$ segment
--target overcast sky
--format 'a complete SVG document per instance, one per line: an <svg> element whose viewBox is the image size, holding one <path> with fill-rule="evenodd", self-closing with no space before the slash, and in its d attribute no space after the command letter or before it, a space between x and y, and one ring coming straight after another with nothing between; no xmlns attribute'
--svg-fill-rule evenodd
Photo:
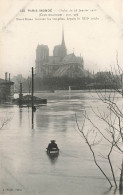
<svg viewBox="0 0 123 195"><path fill-rule="evenodd" d="M83 56L85 64L85 68L95 72L109 70L111 64L113 67L116 63L116 51L118 51L119 58L119 62L121 67L123 66L123 60L122 53L123 49L122 42L122 17L121 13L123 12L122 4L121 0L97 0L65 1L52 1L30 0L1 0L0 5L1 10L0 17L1 17L0 24L1 30L0 35L1 39L0 41L1 45L0 49L1 53L0 60L0 65L1 77L4 72L9 72L13 75L22 74L27 77L30 73L31 67L35 65L36 48L38 44L44 44L49 46L50 54L52 56L53 47L56 45L61 43L62 35L62 26L64 27L64 31L65 41L68 53L72 53L74 49L75 55L79 56ZM40 18L43 16L39 16L39 12L30 12L31 9L51 9L54 11L51 13L62 13L57 11L61 9L71 10L77 9L77 14L79 9L86 9L90 10L94 9L94 12L90 11L81 13L78 14L80 18L89 16L89 20L65 21L44 21L40 20L36 21L35 18ZM19 19L26 18L33 18L33 21L21 20L17 20L18 17ZM97 17L100 19L95 21L90 20L93 17ZM20 9L24 7L26 12L20 12Z"/></svg>

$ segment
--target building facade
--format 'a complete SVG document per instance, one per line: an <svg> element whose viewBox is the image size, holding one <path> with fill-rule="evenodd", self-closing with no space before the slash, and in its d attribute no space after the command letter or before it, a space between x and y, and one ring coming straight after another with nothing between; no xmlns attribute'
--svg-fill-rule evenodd
<svg viewBox="0 0 123 195"><path fill-rule="evenodd" d="M88 70L87 72L84 68L84 61L82 57L75 56L75 53L67 54L67 49L65 43L64 36L64 32L62 32L62 40L60 45L56 45L53 50L53 56L49 56L49 49L47 45L38 45L36 51L36 76L39 77L43 78L54 77L64 77L75 78L84 76L88 76Z"/></svg>
<svg viewBox="0 0 123 195"><path fill-rule="evenodd" d="M12 102L12 101L14 98L14 82L13 82L9 80L7 80L7 76L4 81L4 79L0 79L0 103L8 102Z"/></svg>

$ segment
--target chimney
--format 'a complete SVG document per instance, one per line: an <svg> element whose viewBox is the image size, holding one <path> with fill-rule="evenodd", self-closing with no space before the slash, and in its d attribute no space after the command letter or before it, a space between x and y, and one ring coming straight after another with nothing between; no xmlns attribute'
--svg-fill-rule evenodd
<svg viewBox="0 0 123 195"><path fill-rule="evenodd" d="M9 74L9 82L10 80L10 72Z"/></svg>
<svg viewBox="0 0 123 195"><path fill-rule="evenodd" d="M8 73L6 71L5 75L5 79L7 82L7 75Z"/></svg>

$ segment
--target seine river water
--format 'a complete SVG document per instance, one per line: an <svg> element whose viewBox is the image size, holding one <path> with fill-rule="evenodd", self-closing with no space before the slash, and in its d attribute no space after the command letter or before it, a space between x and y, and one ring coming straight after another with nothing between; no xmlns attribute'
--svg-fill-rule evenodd
<svg viewBox="0 0 123 195"><path fill-rule="evenodd" d="M92 195L115 194L119 194L119 191L112 188L110 191L108 183L102 174L95 165L93 161L93 157L85 141L78 132L75 117L76 113L79 125L82 126L83 120L83 113L86 109L90 118L93 120L95 124L98 124L100 129L103 129L104 125L101 121L95 118L94 113L91 108L96 109L105 112L106 108L104 104L98 99L96 93L78 91L74 92L57 91L54 93L42 93L36 94L38 97L47 98L48 102L46 106L42 106L37 108L36 112L34 112L34 123L32 127L32 115L31 108L20 108L16 105L12 106L0 106L0 114L1 122L3 120L10 119L7 123L0 131L0 194L29 195L74 195ZM95 148L99 162L111 180L112 180L110 169L105 159L98 156L98 154L105 152L108 144L100 142ZM59 156L55 158L51 158L47 155L46 150L47 144L54 138L60 149ZM117 183L119 183L119 179L121 164L121 160L118 154L115 154L111 156L116 175ZM87 129L91 128L89 123L87 122L84 128ZM118 101L122 101L121 97Z"/></svg>

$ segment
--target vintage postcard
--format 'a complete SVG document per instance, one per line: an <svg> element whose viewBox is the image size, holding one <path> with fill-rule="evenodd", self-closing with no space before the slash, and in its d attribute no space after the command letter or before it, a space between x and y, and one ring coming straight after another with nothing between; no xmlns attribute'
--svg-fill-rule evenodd
<svg viewBox="0 0 123 195"><path fill-rule="evenodd" d="M72 0L57 1L53 0L1 0L0 3L0 194L11 195L84 195L123 194L123 168L122 164L123 152L123 89L123 0L80 0L76 1Z"/></svg>

